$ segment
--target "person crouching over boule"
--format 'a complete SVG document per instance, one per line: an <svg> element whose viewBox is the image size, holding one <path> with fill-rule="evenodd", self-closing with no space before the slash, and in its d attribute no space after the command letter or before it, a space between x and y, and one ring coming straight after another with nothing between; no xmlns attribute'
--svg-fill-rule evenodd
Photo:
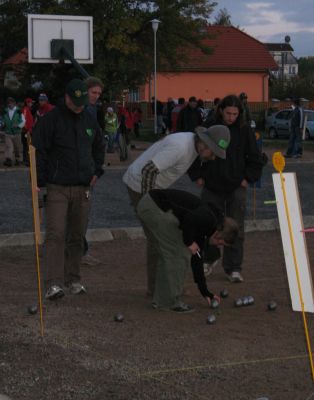
<svg viewBox="0 0 314 400"><path fill-rule="evenodd" d="M153 307L158 309L169 310L180 313L193 312L193 308L182 301L183 287L187 270L192 266L194 278L202 295L210 305L213 298L220 299L208 290L203 270L202 249L205 237L209 237L210 243L215 246L222 246L234 242L238 232L237 222L230 218L225 218L219 209L209 203L202 203L200 199L194 195L184 191L172 189L153 189L140 200L137 208L137 212L146 232L158 251L157 258L157 267L155 279L155 287L153 297Z"/></svg>

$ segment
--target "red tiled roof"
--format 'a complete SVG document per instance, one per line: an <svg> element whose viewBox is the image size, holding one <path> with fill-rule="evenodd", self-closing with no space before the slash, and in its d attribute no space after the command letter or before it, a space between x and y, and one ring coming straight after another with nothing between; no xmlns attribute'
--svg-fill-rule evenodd
<svg viewBox="0 0 314 400"><path fill-rule="evenodd" d="M271 69L277 69L278 67L273 58L266 49L264 44L240 30L231 26L222 26L217 25L207 27L209 38L204 40L205 44L213 49L213 53L208 55L203 53L200 49L191 49L188 54L189 60L181 65L180 70L197 71L261 71Z"/></svg>
<svg viewBox="0 0 314 400"><path fill-rule="evenodd" d="M12 56L5 60L4 60L2 64L5 65L14 65L27 62L28 58L28 52L27 48L24 48Z"/></svg>

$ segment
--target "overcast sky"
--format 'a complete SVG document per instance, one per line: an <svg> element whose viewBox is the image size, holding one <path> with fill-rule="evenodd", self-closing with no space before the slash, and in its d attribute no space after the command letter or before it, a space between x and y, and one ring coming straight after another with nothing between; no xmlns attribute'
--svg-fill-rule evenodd
<svg viewBox="0 0 314 400"><path fill-rule="evenodd" d="M255 0L216 0L218 4L215 9L214 17L219 9L226 8L231 16L231 21L234 26L238 26L250 35L263 42L283 42L286 35L290 36L291 40L290 44L294 49L294 53L297 57L310 56L314 56L314 0L271 0L267 1Z"/></svg>

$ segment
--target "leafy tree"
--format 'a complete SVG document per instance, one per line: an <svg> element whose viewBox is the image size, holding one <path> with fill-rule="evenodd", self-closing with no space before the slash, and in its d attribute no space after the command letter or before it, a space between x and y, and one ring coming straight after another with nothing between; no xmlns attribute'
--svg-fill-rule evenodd
<svg viewBox="0 0 314 400"><path fill-rule="evenodd" d="M298 60L299 72L300 79L301 78L312 78L314 84L314 57L303 57Z"/></svg>
<svg viewBox="0 0 314 400"><path fill-rule="evenodd" d="M231 19L231 17L227 9L225 8L221 9L220 9L214 20L214 25L232 26Z"/></svg>
<svg viewBox="0 0 314 400"><path fill-rule="evenodd" d="M205 33L204 28L217 3L206 0L156 0L152 1L132 0L69 0L58 1L54 0L11 0L2 2L0 9L1 20L0 43L3 43L1 50L2 57L5 58L27 46L27 23L26 14L31 13L69 15L84 15L93 16L94 30L94 66L85 66L89 73L98 76L104 80L107 92L118 93L124 88L134 88L145 81L153 69L153 34L150 20L156 18L161 20L157 36L158 70L170 68L175 69L186 56L184 50L189 46L197 46L205 52L211 51L201 43ZM37 79L43 82L44 86L53 90L58 86L63 88L62 81L77 74L69 65L40 65L32 64L28 66L25 81Z"/></svg>

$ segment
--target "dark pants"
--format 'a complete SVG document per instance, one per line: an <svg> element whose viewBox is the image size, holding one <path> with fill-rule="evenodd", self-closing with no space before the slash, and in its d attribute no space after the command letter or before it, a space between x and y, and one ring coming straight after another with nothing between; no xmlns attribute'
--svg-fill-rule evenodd
<svg viewBox="0 0 314 400"><path fill-rule="evenodd" d="M84 247L84 238L87 226L90 197L89 192L89 187L79 186L66 186L47 184L46 218L45 263L46 268L45 279L45 284L47 288L54 284L59 285L67 284L80 281L80 265Z"/></svg>
<svg viewBox="0 0 314 400"><path fill-rule="evenodd" d="M303 151L302 146L302 129L298 127L292 127L290 131L289 141L288 146L286 153L286 154L291 156L296 155L302 155Z"/></svg>
<svg viewBox="0 0 314 400"><path fill-rule="evenodd" d="M224 211L226 216L230 217L236 220L239 228L239 234L234 244L233 245L224 247L222 264L225 272L229 274L235 271L242 271L244 235L244 222L246 206L246 188L239 187L230 193L220 193L209 191L208 189L204 189L202 193L202 200L209 201Z"/></svg>

